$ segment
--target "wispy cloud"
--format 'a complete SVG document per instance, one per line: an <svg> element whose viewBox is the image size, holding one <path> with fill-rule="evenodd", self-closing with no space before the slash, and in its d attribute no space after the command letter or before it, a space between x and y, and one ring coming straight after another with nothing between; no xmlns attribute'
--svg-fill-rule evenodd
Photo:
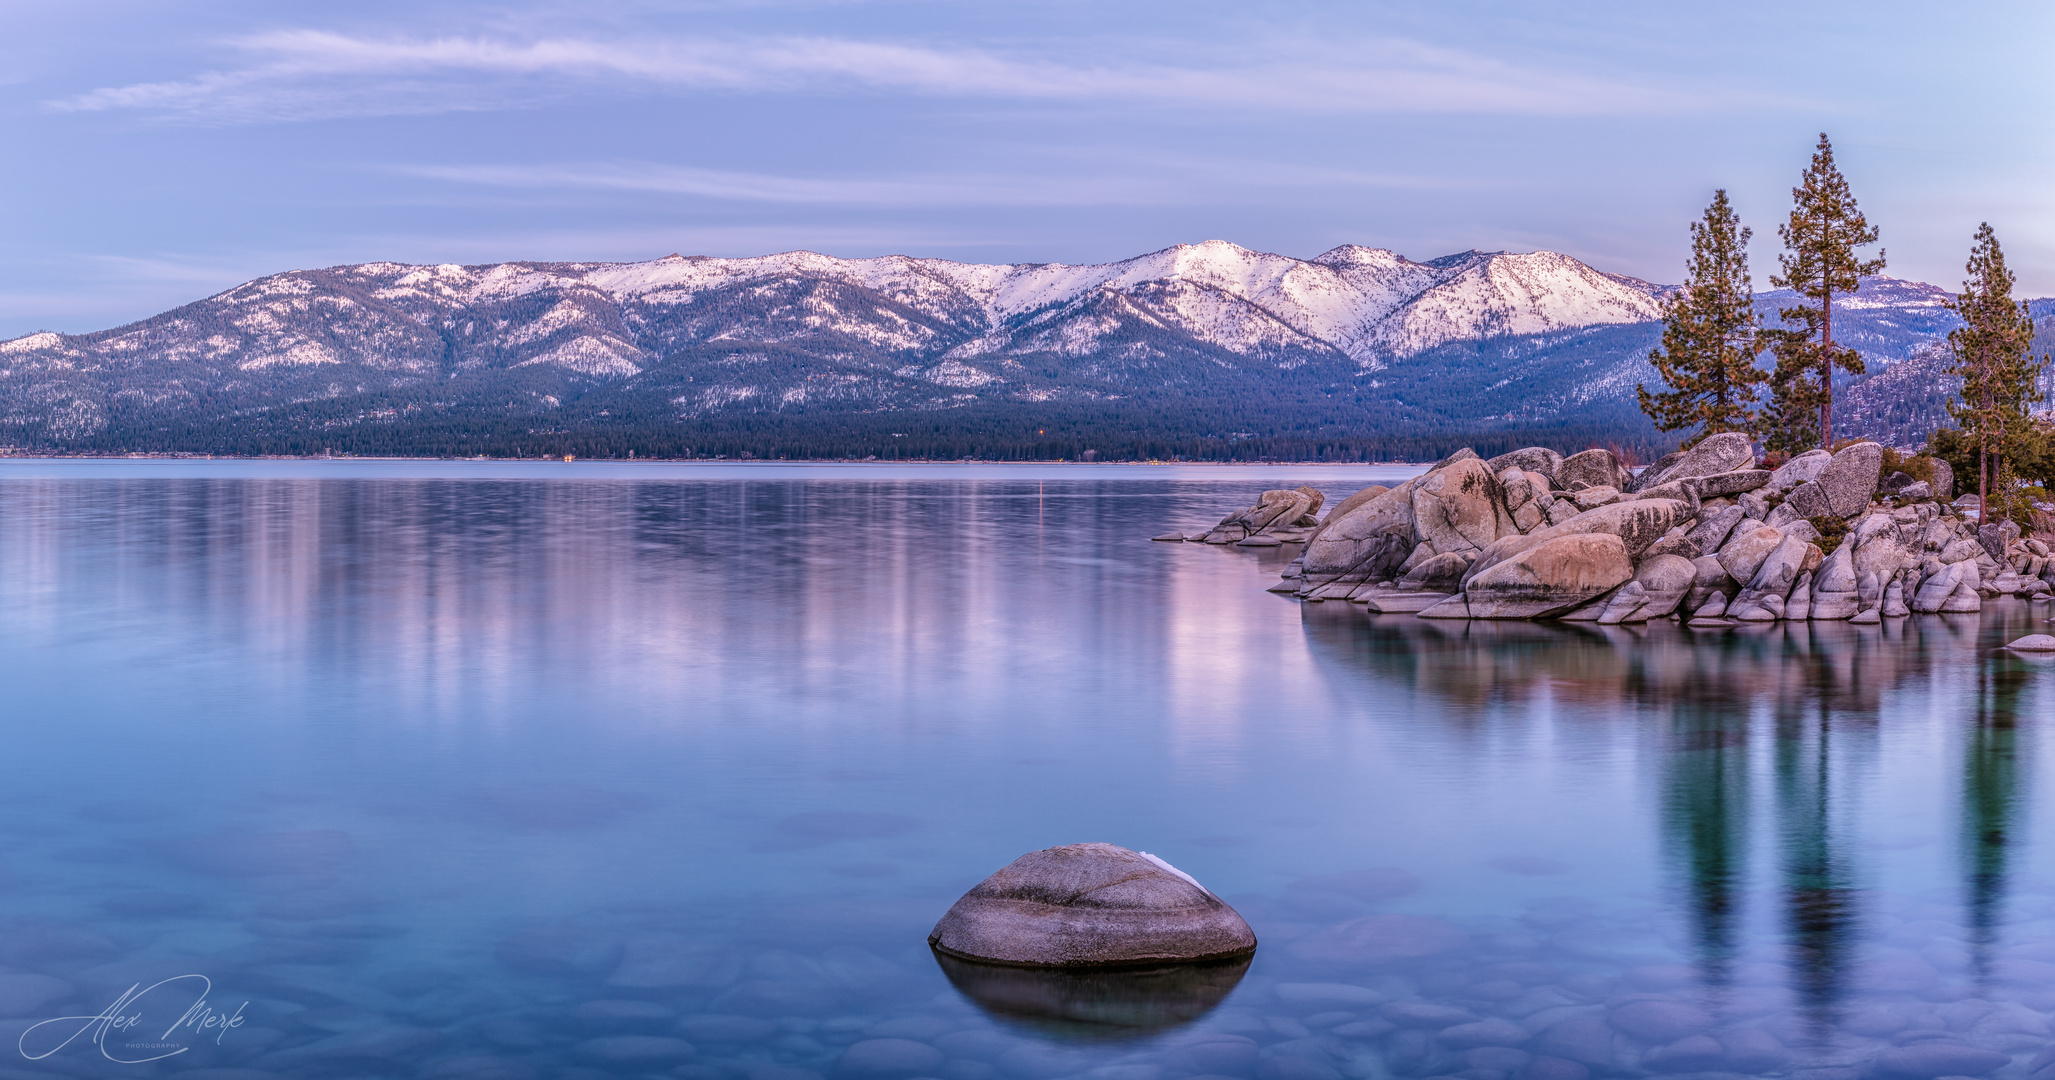
<svg viewBox="0 0 2055 1080"><path fill-rule="evenodd" d="M1060 175L969 173L900 178L801 177L636 161L546 164L404 165L392 171L455 183L527 190L600 190L692 196L726 201L859 207L1004 206L1109 206L1194 204L1219 200L1222 186L1275 189L1298 188L1413 188L1459 186L1423 176L1389 175L1265 164L1184 160L1155 162L1150 169L1132 168L1119 173L1083 174L1070 170Z"/></svg>
<svg viewBox="0 0 2055 1080"><path fill-rule="evenodd" d="M105 87L50 103L65 111L143 110L213 120L283 120L499 108L600 86L653 90L752 92L874 92L962 99L1073 102L1326 114L1389 113L1478 113L1512 115L1614 115L1701 109L1727 97L1542 65L1522 64L1407 40L1386 38L1337 43L1284 40L1246 43L1229 53L1166 63L1100 42L1103 59L1085 64L1017 51L827 37L588 38L370 37L308 29L250 35L227 42L251 62L182 79Z"/></svg>
<svg viewBox="0 0 2055 1080"><path fill-rule="evenodd" d="M767 203L857 206L979 205L1089 205L1141 202L1164 197L1162 186L1125 179L1047 184L1019 177L970 175L924 179L855 179L792 177L640 162L611 162L590 164L402 166L395 171L434 179L503 188L610 190L698 196L712 199Z"/></svg>

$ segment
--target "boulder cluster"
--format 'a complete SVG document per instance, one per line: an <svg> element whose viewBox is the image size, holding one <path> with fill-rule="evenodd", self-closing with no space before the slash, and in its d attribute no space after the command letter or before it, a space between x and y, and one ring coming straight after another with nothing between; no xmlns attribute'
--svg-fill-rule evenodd
<svg viewBox="0 0 2055 1080"><path fill-rule="evenodd" d="M1674 616L1696 622L1842 619L1867 622L1914 613L1978 611L1984 597L2055 594L2055 556L2009 522L1981 526L1951 503L1953 474L1938 460L1932 483L1883 472L1884 449L1873 441L1801 454L1773 470L1760 467L1747 436L1722 432L1635 474L1609 450L1594 449L1566 457L1545 448L1525 448L1487 460L1466 448L1398 487L1373 486L1353 494L1316 520L1322 493L1309 488L1265 492L1258 504L1198 536L1161 537L1250 546L1306 545L1274 590L1312 601L1348 600L1378 612L1413 612L1424 618L1591 620L1610 625Z"/></svg>

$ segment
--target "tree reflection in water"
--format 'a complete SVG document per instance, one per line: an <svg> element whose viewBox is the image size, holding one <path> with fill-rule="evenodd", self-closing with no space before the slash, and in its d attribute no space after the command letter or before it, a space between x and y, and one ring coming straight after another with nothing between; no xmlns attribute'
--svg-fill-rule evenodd
<svg viewBox="0 0 2055 1080"><path fill-rule="evenodd" d="M1982 658L1977 666L1974 711L1964 740L1961 833L1965 900L1972 969L1979 984L1989 980L1991 954L2002 918L2012 847L2016 845L2021 806L2020 751L2017 711L2021 692L2028 681L2030 660L1995 652Z"/></svg>
<svg viewBox="0 0 2055 1080"><path fill-rule="evenodd" d="M1894 691L1925 683L1945 692L1947 681L1974 675L1974 703L1962 732L1961 873L1973 977L1985 982L2003 914L2022 793L2018 708L2034 664L1996 647L2041 627L2024 603L1998 602L1977 615L1916 617L1869 627L1833 622L1727 627L1697 631L1668 620L1638 627L1600 627L1589 623L1449 622L1371 615L1345 604L1307 605L1302 618L1317 652L1407 686L1459 733L1502 722L1544 696L1583 715L1609 709L1642 724L1660 763L1660 824L1700 981L1713 991L1726 987L1748 947L1745 910L1751 889L1768 886L1775 896L1787 984L1811 1027L1822 1034L1861 987L1856 984L1868 883L1856 843L1858 786L1873 774L1880 747L1880 705ZM1759 832L1775 854L1762 867L1775 878L1751 884L1750 851Z"/></svg>

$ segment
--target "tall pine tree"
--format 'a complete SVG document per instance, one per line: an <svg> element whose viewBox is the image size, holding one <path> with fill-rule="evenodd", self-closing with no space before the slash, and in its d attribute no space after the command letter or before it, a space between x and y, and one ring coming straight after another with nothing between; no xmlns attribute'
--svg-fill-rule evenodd
<svg viewBox="0 0 2055 1080"><path fill-rule="evenodd" d="M2000 479L2010 473L2004 467L2018 441L2030 432L2029 404L2039 399L2038 382L2044 364L2028 357L2034 325L2024 304L2012 301L2013 275L2007 268L1992 226L1984 222L1977 231L1962 291L1952 305L1965 324L1948 335L1954 361L1949 372L1962 378L1961 401L1947 406L1965 436L1977 447L1980 506L1991 507L1992 488L1999 488L2000 514L1983 513L1984 521L1997 520L2010 510L2010 485Z"/></svg>
<svg viewBox="0 0 2055 1080"><path fill-rule="evenodd" d="M1692 251L1686 285L1665 302L1662 344L1649 358L1671 390L1657 394L1637 385L1640 406L1662 431L1697 428L1686 446L1718 431L1754 432L1757 389L1768 377L1754 364L1761 347L1757 342L1746 247L1752 233L1738 221L1724 189L1720 189L1699 222L1691 223Z"/></svg>
<svg viewBox="0 0 2055 1080"><path fill-rule="evenodd" d="M1814 376L1821 314L1819 309L1809 307L1780 310L1785 326L1760 331L1760 338L1769 345L1776 362L1769 378L1771 397L1763 413L1764 441L1767 450L1793 455L1824 445L1821 436L1822 405L1825 399Z"/></svg>
<svg viewBox="0 0 2055 1080"><path fill-rule="evenodd" d="M1832 379L1836 367L1854 374L1865 372L1859 353L1835 343L1831 332L1834 294L1856 291L1861 276L1879 273L1885 266L1884 252L1868 261L1857 259L1854 249L1876 242L1879 231L1868 225L1834 161L1828 136L1822 133L1810 165L1793 194L1794 203L1788 222L1778 229L1787 251L1780 257L1783 274L1771 277L1772 285L1797 291L1808 304L1779 310L1786 326L1761 333L1778 356L1769 418L1775 427L1770 442L1774 448L1791 450L1813 445L1830 446L1833 440ZM1808 431L1800 416L1816 409L1816 430Z"/></svg>

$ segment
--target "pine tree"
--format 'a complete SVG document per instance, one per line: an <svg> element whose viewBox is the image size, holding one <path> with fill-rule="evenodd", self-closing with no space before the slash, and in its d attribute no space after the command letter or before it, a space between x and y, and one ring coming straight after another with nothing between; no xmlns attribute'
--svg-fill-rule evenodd
<svg viewBox="0 0 2055 1080"><path fill-rule="evenodd" d="M1754 432L1757 388L1768 377L1754 365L1759 351L1746 250L1751 234L1731 208L1725 189L1720 189L1699 222L1691 223L1692 251L1686 285L1665 302L1662 344L1648 358L1672 390L1657 394L1637 385L1640 406L1663 432L1697 427L1687 446L1717 431Z"/></svg>
<svg viewBox="0 0 2055 1080"><path fill-rule="evenodd" d="M1774 432L1770 441L1787 449L1803 449L1811 445L1830 446L1833 440L1832 379L1835 367L1859 375L1866 369L1858 352L1836 344L1832 335L1833 296L1857 290L1860 276L1878 274L1885 266L1884 252L1868 262L1856 258L1855 248L1876 242L1879 231L1868 225L1834 162L1829 137L1822 133L1810 166L1793 192L1794 204L1787 224L1778 228L1787 250L1780 258L1783 274L1770 278L1773 285L1798 291L1810 304L1779 310L1786 327L1762 332L1778 356L1778 371L1773 377L1772 422L1797 424L1799 412L1817 409L1817 431L1799 447L1799 431L1787 428Z"/></svg>
<svg viewBox="0 0 2055 1080"><path fill-rule="evenodd" d="M1983 223L1977 231L1962 292L1951 305L1965 324L1951 332L1948 341L1954 360L1949 372L1962 378L1961 402L1947 406L1964 434L1977 445L1980 506L1991 507L1992 488L1999 488L2000 516L1981 511L1983 521L1994 521L2011 509L2006 464L2015 454L2016 444L2031 434L2029 404L2039 399L2039 377L2045 365L2027 356L2034 325L2025 305L2011 300L2014 276L2006 267L2002 250L1989 223Z"/></svg>
<svg viewBox="0 0 2055 1080"><path fill-rule="evenodd" d="M1816 352L1813 341L1820 316L1818 309L1806 308L1784 310L1787 328L1762 330L1760 336L1768 341L1776 361L1769 378L1771 397L1763 415L1765 449L1793 456L1822 445L1820 422L1823 397L1813 377ZM1788 328L1793 321L1799 324L1797 329Z"/></svg>

